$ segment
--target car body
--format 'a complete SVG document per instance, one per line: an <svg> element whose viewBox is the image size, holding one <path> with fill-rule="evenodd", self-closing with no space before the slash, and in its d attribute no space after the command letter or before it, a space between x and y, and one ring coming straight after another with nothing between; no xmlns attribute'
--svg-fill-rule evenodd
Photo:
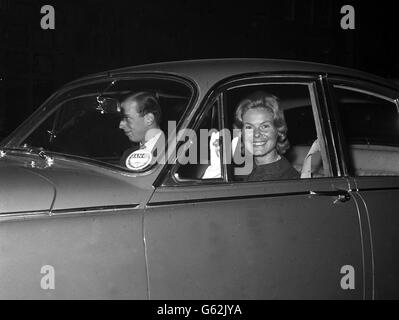
<svg viewBox="0 0 399 320"><path fill-rule="evenodd" d="M53 95L0 145L0 298L5 299L364 299L399 298L399 258L397 254L399 243L399 138L399 87L379 77L346 68L307 62L259 59L219 59L162 63L131 67L91 75L67 84ZM196 130L209 120L210 126L221 129L231 123L233 110L241 97L260 86L276 93L284 106L292 148L288 158L300 173L314 140L320 142L323 165L320 175L294 180L247 182L235 181L227 164L223 163L219 178L203 179L195 164L185 171L179 160L183 153L177 148L185 144L178 130L188 128ZM102 110L105 101L115 101L135 90L155 90L161 97L166 121L175 120L176 128L167 133L177 135L177 145L167 142L172 151L166 163L158 162L146 170L133 172L119 166L118 159L128 144L118 126L118 119ZM381 123L387 123L387 131L373 139L371 134L380 132L372 115L378 118L386 105L391 121L382 116ZM358 109L370 112L359 116L359 131L345 129L357 121ZM366 134L367 143L363 143L362 132Z"/></svg>

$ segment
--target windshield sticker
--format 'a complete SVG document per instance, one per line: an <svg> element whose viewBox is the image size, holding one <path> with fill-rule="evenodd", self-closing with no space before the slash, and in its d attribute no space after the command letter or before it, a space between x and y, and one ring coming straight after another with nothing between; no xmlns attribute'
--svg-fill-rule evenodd
<svg viewBox="0 0 399 320"><path fill-rule="evenodd" d="M147 150L140 149L135 151L128 156L125 164L128 169L137 171L138 170L142 170L149 166L152 162L152 153Z"/></svg>

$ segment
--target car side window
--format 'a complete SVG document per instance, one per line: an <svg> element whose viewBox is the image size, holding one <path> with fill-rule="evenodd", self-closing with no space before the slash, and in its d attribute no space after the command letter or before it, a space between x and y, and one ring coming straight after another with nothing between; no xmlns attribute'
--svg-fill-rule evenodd
<svg viewBox="0 0 399 320"><path fill-rule="evenodd" d="M213 179L222 180L222 168L220 154L220 111L220 105L218 99L211 104L201 116L198 126L192 136L184 143L188 147L182 146L180 147L186 150L182 153L178 159L178 166L174 173L175 179L182 181L203 181Z"/></svg>
<svg viewBox="0 0 399 320"><path fill-rule="evenodd" d="M236 163L231 166L229 171L232 181L258 181L326 177L331 175L320 123L315 121L317 112L316 101L313 94L313 85L309 83L282 83L255 84L231 88L225 92L226 115L228 124L230 130L237 129L241 131L239 142L238 151L243 153L252 148L253 154L253 169L249 176L236 174ZM262 123L257 124L258 110L263 108L265 103L267 105L266 112L274 113L272 124L273 130L269 131L265 128L262 133ZM252 135L252 146L244 141L247 139L247 126ZM278 155L274 154L274 158L267 156L273 154L272 146L275 142ZM283 117L279 116L276 107L283 113ZM277 135L277 142L272 141L275 134Z"/></svg>
<svg viewBox="0 0 399 320"><path fill-rule="evenodd" d="M187 147L183 158L196 159L197 162L179 160L176 168L172 173L178 182L200 182L218 181L223 182L227 179L238 182L328 177L331 173L320 123L317 123L315 115L317 110L316 101L313 91L313 83L268 83L231 87L222 91L217 100L207 107L197 124L194 144ZM237 111L241 103L247 98L260 93L275 98L282 115L281 119L274 117L269 126L264 123L258 124L255 118L253 125L260 127L254 129L254 140L258 139L255 132L259 131L263 141L254 141L253 146L248 149L244 137L247 131L244 127L237 123ZM261 144L267 145L264 153L269 153L269 142L273 133L278 141L270 144L271 148L279 148L269 168L257 162L257 154L247 151ZM223 121L219 119L223 110ZM255 106L253 110L262 109ZM190 158L189 153L196 155ZM266 108L266 114L271 111ZM282 136L282 141L278 140Z"/></svg>
<svg viewBox="0 0 399 320"><path fill-rule="evenodd" d="M362 90L341 85L333 85L334 93L345 140L348 148L350 174L356 176L382 176L399 175L399 110L396 101L390 98Z"/></svg>

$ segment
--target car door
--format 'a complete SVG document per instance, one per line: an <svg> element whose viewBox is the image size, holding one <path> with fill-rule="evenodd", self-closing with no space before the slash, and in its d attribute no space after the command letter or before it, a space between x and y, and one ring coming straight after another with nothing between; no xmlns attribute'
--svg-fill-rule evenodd
<svg viewBox="0 0 399 320"><path fill-rule="evenodd" d="M210 179L201 178L195 165L172 165L165 168L163 179L159 181L145 211L144 221L150 299L298 299L361 299L367 297L362 238L357 199L351 195L347 179L340 176L324 103L322 81L312 76L275 76L268 78L255 76L242 79L237 79L218 87L199 111L192 128L207 128L202 123L218 110L218 129L226 128L230 129L237 101L247 94L260 88L277 94L285 106L295 110L303 106L314 119L314 140L319 138L323 155L324 177L289 180L250 182L235 181L231 174L231 166L222 162L220 166L220 176L214 176ZM306 129L298 125L298 132L293 132L292 139ZM208 129L215 128L215 123L211 119ZM307 147L298 143L297 150ZM293 128L295 121L295 116L291 121Z"/></svg>
<svg viewBox="0 0 399 320"><path fill-rule="evenodd" d="M399 205L399 113L398 101L399 92L380 85L373 84L363 81L338 78L330 78L331 103L336 109L341 126L341 140L346 166L347 175L353 179L358 196L362 201L367 214L369 229L369 237L372 245L373 291L373 299L399 299L399 258L397 254L399 241L399 221L398 217Z"/></svg>

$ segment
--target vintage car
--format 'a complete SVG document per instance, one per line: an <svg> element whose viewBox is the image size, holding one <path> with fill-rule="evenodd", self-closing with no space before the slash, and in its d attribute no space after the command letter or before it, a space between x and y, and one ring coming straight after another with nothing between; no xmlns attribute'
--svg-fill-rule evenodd
<svg viewBox="0 0 399 320"><path fill-rule="evenodd" d="M298 61L256 59L219 59L161 63L124 68L92 75L67 84L55 93L9 136L0 144L0 299L357 299L399 299L399 86L382 78L358 71L334 66ZM285 155L301 177L296 179L245 182L236 176L234 162L223 161L230 153L235 108L241 99L259 89L277 96L287 122L290 147ZM143 160L128 166L120 161L122 155L132 144L120 128L120 103L127 95L140 91L151 91L158 97L162 110L161 127L166 137L167 148L149 163ZM213 132L197 143L187 133L189 128L193 133ZM201 161L183 161L191 150L194 154L202 148L210 152L198 152ZM208 175L207 170L216 163L216 171ZM215 136L219 153L214 157Z"/></svg>

